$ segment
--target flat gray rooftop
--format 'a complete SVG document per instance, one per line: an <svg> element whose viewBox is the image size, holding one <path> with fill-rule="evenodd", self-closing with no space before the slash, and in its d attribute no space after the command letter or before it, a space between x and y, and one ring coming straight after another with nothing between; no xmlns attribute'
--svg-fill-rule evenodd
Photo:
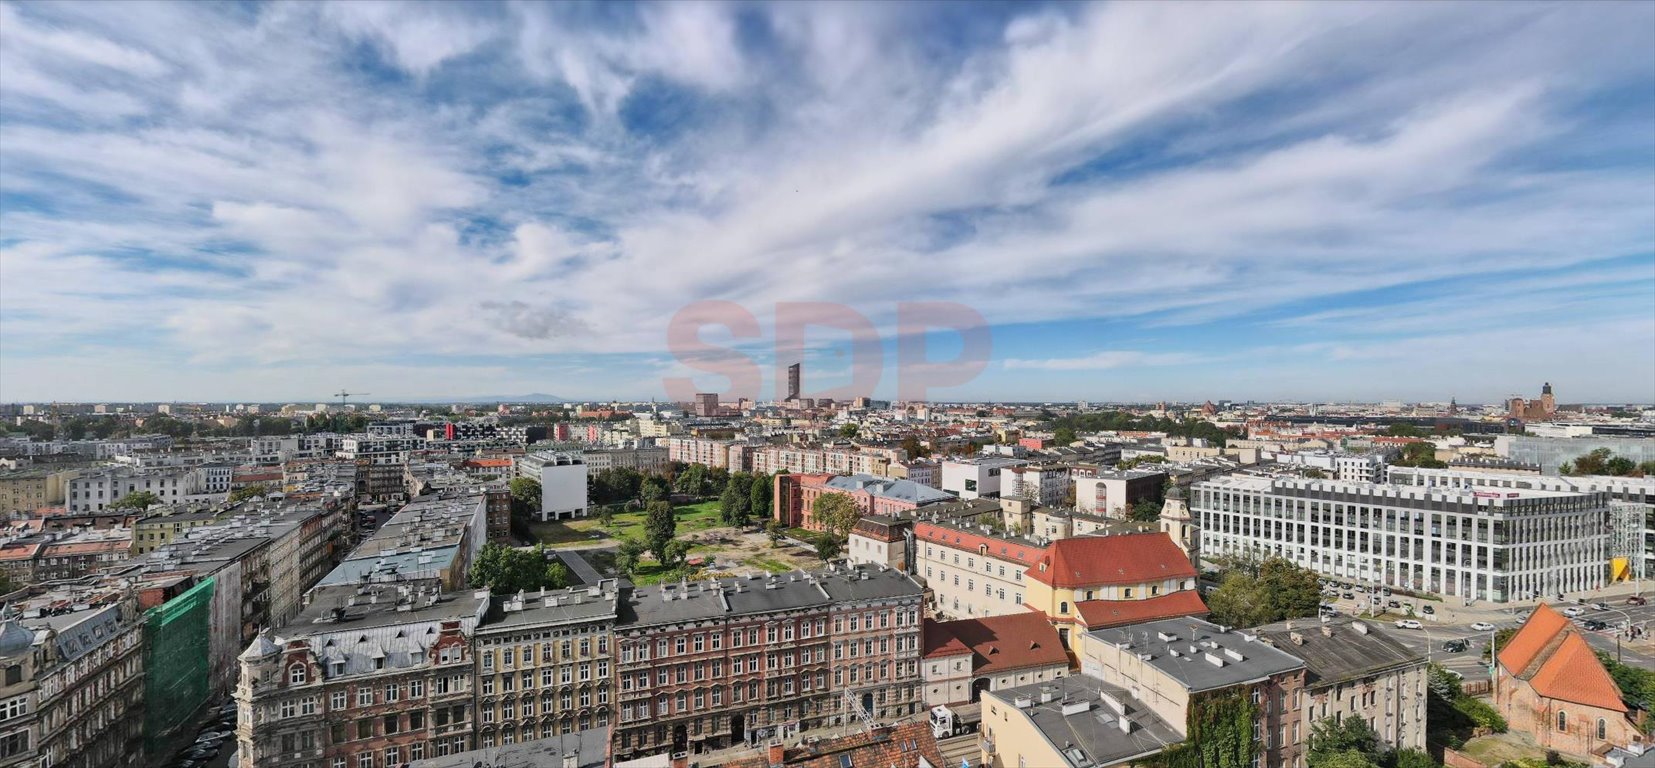
<svg viewBox="0 0 1655 768"><path fill-rule="evenodd" d="M1184 740L1178 731L1123 689L1088 676L1067 676L1044 683L1035 683L994 692L984 698L984 709L1011 706L1026 715L1041 734L1067 760L1067 766L1045 766L1041 768L1086 768L1090 766L1108 766L1153 754ZM1123 716L1129 725L1122 729Z"/></svg>
<svg viewBox="0 0 1655 768"><path fill-rule="evenodd" d="M1193 692L1205 691L1244 683L1305 667L1305 662L1295 656L1259 640L1257 635L1242 630L1222 631L1219 626L1199 619L1183 617L1097 630L1087 633L1093 637L1119 647L1125 645L1134 653L1149 657L1143 660Z"/></svg>

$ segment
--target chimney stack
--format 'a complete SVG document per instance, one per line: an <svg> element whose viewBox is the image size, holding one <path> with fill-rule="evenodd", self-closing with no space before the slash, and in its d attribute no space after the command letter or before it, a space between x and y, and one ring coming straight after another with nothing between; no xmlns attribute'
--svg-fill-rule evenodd
<svg viewBox="0 0 1655 768"><path fill-rule="evenodd" d="M778 739L772 739L768 745L768 763L771 768L781 768L785 763L785 748L782 742Z"/></svg>

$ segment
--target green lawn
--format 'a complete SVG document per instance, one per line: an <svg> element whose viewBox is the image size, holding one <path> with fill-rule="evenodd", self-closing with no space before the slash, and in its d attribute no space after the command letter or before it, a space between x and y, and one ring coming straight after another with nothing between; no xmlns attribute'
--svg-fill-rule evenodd
<svg viewBox="0 0 1655 768"><path fill-rule="evenodd" d="M593 543L626 538L643 539L646 513L641 510L614 513L609 527L603 526L599 516L560 522L532 523L530 527L537 540L553 547L572 544ZM677 532L683 534L710 529L722 525L718 501L707 501L675 508L678 523Z"/></svg>

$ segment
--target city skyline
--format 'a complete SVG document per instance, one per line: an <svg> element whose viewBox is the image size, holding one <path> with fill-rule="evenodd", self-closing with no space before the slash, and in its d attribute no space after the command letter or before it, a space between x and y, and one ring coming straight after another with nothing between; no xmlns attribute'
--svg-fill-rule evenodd
<svg viewBox="0 0 1655 768"><path fill-rule="evenodd" d="M733 301L757 318L760 334L739 347L761 370L765 400L776 394L773 315L780 304L820 300L855 310L881 334L885 375L869 395L893 398L899 303L948 301L977 311L993 330L989 363L970 383L930 393L937 401L1386 400L1494 403L1552 381L1563 403L1648 402L1655 391L1655 136L1655 9L1647 5L743 5L541 6L341 5L0 5L0 162L0 401L326 401L341 385L374 393L372 400L541 392L573 399L666 399L663 378L695 374L667 344L670 318L694 301ZM827 334L811 337L804 358L804 397L849 381L851 345ZM727 392L719 376L696 376L698 390ZM939 333L936 355L957 353Z"/></svg>

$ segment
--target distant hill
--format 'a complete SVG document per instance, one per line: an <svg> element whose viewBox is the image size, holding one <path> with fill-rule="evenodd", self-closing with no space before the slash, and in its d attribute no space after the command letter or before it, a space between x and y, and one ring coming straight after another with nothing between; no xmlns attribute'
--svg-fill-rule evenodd
<svg viewBox="0 0 1655 768"><path fill-rule="evenodd" d="M423 398L398 402L423 403L513 403L556 404L574 402L555 395L540 393L531 393L519 395L491 395L467 397L451 397Z"/></svg>

